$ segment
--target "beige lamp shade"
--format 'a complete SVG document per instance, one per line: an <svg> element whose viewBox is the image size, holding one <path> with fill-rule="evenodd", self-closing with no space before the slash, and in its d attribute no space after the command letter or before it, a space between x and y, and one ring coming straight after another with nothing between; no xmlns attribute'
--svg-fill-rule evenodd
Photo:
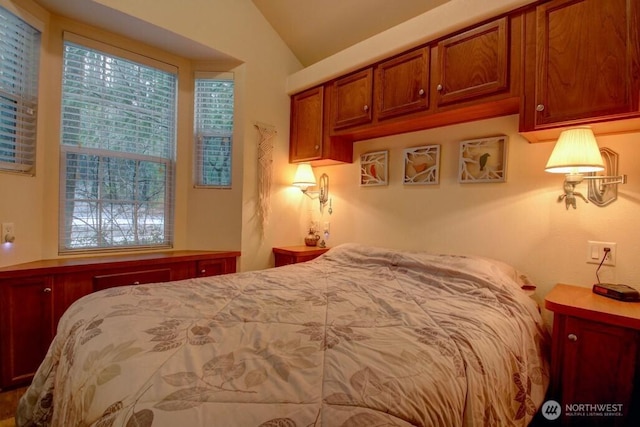
<svg viewBox="0 0 640 427"><path fill-rule="evenodd" d="M562 132L546 165L545 171L553 173L576 174L595 172L604 170L604 163L596 140L592 130L588 127L579 127L566 130Z"/></svg>
<svg viewBox="0 0 640 427"><path fill-rule="evenodd" d="M300 163L297 168L293 181L293 185L305 190L309 187L316 185L316 180L311 165L307 163Z"/></svg>

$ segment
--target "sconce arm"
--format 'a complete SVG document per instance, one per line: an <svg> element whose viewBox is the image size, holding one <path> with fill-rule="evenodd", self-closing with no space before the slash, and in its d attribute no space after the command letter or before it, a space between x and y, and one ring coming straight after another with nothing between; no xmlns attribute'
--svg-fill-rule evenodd
<svg viewBox="0 0 640 427"><path fill-rule="evenodd" d="M623 184L627 184L627 175L613 176L600 176L596 175L592 176L584 176L583 179L592 180L601 180L604 182L600 182L600 185Z"/></svg>

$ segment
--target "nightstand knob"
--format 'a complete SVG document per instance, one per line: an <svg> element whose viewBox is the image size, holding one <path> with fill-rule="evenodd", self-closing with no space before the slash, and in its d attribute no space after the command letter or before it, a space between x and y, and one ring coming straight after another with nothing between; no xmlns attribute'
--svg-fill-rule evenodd
<svg viewBox="0 0 640 427"><path fill-rule="evenodd" d="M573 334L569 334L568 337L569 340L574 342L577 341L578 338L577 335Z"/></svg>

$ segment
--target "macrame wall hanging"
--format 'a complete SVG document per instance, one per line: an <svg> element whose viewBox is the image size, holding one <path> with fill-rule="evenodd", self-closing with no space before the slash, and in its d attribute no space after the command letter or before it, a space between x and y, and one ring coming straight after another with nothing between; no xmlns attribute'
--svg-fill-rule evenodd
<svg viewBox="0 0 640 427"><path fill-rule="evenodd" d="M272 139L277 133L274 126L261 123L254 123L255 127L257 128L259 133L258 152L258 168L257 172L258 182L258 215L260 223L261 232L261 236L264 237L265 229L268 222L270 210L270 200L272 177L272 164L273 144Z"/></svg>

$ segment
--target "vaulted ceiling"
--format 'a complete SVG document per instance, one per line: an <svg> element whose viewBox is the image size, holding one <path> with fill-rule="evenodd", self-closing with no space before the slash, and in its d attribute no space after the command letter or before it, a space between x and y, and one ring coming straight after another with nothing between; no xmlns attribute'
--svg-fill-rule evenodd
<svg viewBox="0 0 640 427"><path fill-rule="evenodd" d="M451 0L251 0L289 47L304 67L308 66L372 36L426 12ZM159 44L168 50L188 54L191 58L198 59L211 58L212 49L197 45L159 28L151 26L106 7L98 2L87 0L35 0L47 10L128 36L152 45Z"/></svg>

